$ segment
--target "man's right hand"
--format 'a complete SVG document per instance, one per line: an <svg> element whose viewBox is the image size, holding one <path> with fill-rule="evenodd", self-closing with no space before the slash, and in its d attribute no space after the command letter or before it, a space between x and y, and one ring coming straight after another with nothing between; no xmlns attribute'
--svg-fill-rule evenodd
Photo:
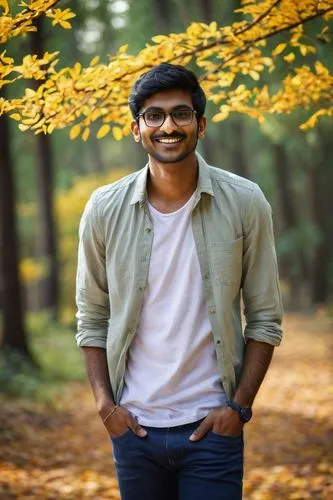
<svg viewBox="0 0 333 500"><path fill-rule="evenodd" d="M126 408L118 406L109 418L105 421L104 425L109 434L111 438L119 437L127 432L129 428L134 434L135 434L139 437L146 437L147 431L138 424L137 422ZM115 406L109 405L105 408L98 411L103 421Z"/></svg>

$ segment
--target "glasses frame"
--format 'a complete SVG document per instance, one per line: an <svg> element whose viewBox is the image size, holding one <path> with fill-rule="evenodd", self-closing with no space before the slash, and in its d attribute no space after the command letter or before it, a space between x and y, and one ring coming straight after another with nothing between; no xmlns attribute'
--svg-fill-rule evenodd
<svg viewBox="0 0 333 500"><path fill-rule="evenodd" d="M157 112L159 112L163 114L164 115L163 120L159 125L149 125L146 120L146 113L150 111L148 110L147 110L141 113L138 113L137 117L138 119L142 117L147 127L152 128L157 128L161 127L164 123L167 117L167 116L171 116L171 118L174 124L178 127L186 126L190 125L193 121L193 119L194 115L198 113L195 109L184 106L185 107L180 107L175 109L168 113L167 113L162 110L158 110ZM191 118L189 122L185 124L180 125L176 122L174 118L173 113L183 109L187 109L185 110L191 111Z"/></svg>

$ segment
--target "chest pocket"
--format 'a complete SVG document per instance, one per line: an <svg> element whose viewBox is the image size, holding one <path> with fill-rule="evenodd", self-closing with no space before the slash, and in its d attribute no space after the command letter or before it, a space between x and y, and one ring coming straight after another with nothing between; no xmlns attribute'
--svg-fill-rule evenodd
<svg viewBox="0 0 333 500"><path fill-rule="evenodd" d="M228 286L239 286L241 280L242 272L243 237L234 240L214 242L209 243L209 252L212 269L212 276L213 280L217 280Z"/></svg>

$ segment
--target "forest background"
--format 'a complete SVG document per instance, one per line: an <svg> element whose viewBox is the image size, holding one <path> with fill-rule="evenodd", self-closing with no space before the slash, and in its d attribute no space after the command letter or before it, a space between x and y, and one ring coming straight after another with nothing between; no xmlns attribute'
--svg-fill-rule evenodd
<svg viewBox="0 0 333 500"><path fill-rule="evenodd" d="M74 328L74 289L78 224L85 202L94 188L142 167L146 161L145 153L129 136L122 138L122 129L113 126L113 135L106 135L109 125L101 127L94 122L85 129L79 125L71 126L70 135L72 139L81 134L84 140L69 141L67 129L35 136L29 131L21 134L14 120L9 120L3 115L1 122L2 175L12 175L2 178L2 215L0 307L3 311L3 344L31 355L27 331L20 310L27 312L26 320L37 315L27 313L45 311L40 317L50 317ZM333 213L332 180L333 125L331 117L322 117L314 127L300 129L300 125L310 116L309 109L299 106L291 113L267 115L265 120L256 121L243 114L229 113L230 106L222 106L220 116L224 121L211 120L218 110L214 102L208 102L208 135L198 147L208 162L249 178L260 184L273 208L282 289L286 309L312 310L319 305L331 304L333 292L333 222L329 214ZM227 26L244 18L244 14L236 11L243 3L236 1L193 0L186 3L176 0L144 0L139 2L120 0L84 0L74 4L68 1L60 2L62 8L75 7L75 18L71 13L56 23L56 14L52 16L54 28L44 14L34 21L38 30L6 41L4 63L9 55L17 61L24 59L26 67L34 66L30 54L57 53L63 67L73 67L73 78L99 54L99 64L107 64L109 55L139 52L151 39L163 43L163 34L185 32L192 22L204 22L215 30L217 26ZM275 71L261 75L252 69L248 75L244 69L242 84L237 87L238 96L247 92L260 77L272 88L279 86L290 70L290 65L300 66L320 60L329 71L332 67L333 55L329 26L320 31L320 19L315 19L306 26L302 41L291 54L286 49L290 35L287 31L274 36L275 56L286 50L284 57L275 63ZM27 82L17 80L1 89L8 99L23 95ZM195 68L200 76L212 64L202 60ZM281 2L259 2L258 16L270 6ZM26 123L37 123L33 117L20 124L22 131L30 127ZM15 262L20 259L20 276L15 281ZM326 89L325 99L332 99L332 87ZM32 89L37 89L40 82L30 81ZM16 214L9 214L9 207L16 205ZM18 2L8 2L14 13ZM256 118L255 109L246 114ZM20 115L12 113L13 118L20 119ZM323 3L329 9L330 2Z"/></svg>
<svg viewBox="0 0 333 500"><path fill-rule="evenodd" d="M143 167L146 161L145 152L129 136L125 137L119 127L113 127L113 135L107 133L109 128L93 122L78 140L70 140L81 134L81 124L49 134L34 135L31 131L21 132L15 120L9 120L4 114L1 118L2 184L1 209L2 214L0 305L3 320L2 351L9 350L2 362L4 378L21 370L21 353L37 364L38 355L33 354L34 337L51 321L61 329L75 330L75 276L78 224L84 206L93 189ZM332 181L333 125L331 117L321 117L314 127L300 127L315 109L298 106L291 112L269 115L263 120L252 111L242 114L225 112L226 106L221 106L220 121L216 120L217 106L212 102L207 102L208 135L198 148L209 163L257 181L272 204L282 290L286 310L314 311L324 305L329 313L333 295L333 221L329 214L333 213ZM75 15L67 15L54 27L44 15L33 21L39 30L6 41L4 63L8 55L18 61L31 55L57 52L62 67L73 67L73 77L99 55L99 64L107 64L109 55L139 52L153 38L156 43L163 42L163 34L185 32L192 22L204 22L214 30L219 26L227 26L243 19L244 13L236 12L243 4L237 1L192 0L186 3L176 0L144 0L139 2L120 0L83 0L74 4L68 1L60 2L62 8L75 7ZM299 66L320 60L330 72L332 66L333 54L329 27L321 30L320 19L315 19L306 26L302 44L276 63L274 71L263 76L255 71L243 71L242 84L236 90L239 94L261 77L272 88L279 86L290 70L290 64ZM19 79L1 89L7 100L23 95L27 82ZM286 49L290 34L284 32L274 36L275 48L272 54L278 55ZM200 76L209 66L201 61L200 67L189 64ZM32 79L29 86L37 90L40 82ZM19 275L15 281L15 261L19 261ZM13 12L18 9L17 2L8 2ZM332 88L327 88L325 98L332 99ZM267 4L258 2L260 15ZM33 118L22 123L37 123ZM20 119L19 115L12 113L11 118ZM19 124L22 131L30 126ZM30 58L25 65L34 65ZM12 355L19 365L12 362ZM16 209L10 214L10 206Z"/></svg>
<svg viewBox="0 0 333 500"><path fill-rule="evenodd" d="M111 128L106 120L88 123L65 120L63 129L51 120L45 129L49 133L36 135L28 128L36 126L36 118L23 117L41 87L33 55L58 52L59 66L72 68L69 77L79 79L86 68L107 65L117 57L124 61L127 54L137 54L148 44L161 46L159 58L170 58L169 33L189 33L192 41L210 31L213 38L217 29L248 18L243 12L235 12L242 6L258 5L257 15L288 4L289 0L186 0L88 0L56 2L56 8L71 8L75 16L54 11L33 20L39 31L5 39L7 0L0 0L0 76L6 80L6 64L24 60L17 75L31 71L31 80L17 79L0 87L0 470L0 497L6 498L87 498L118 498L116 482L107 465L110 454L87 387L80 353L75 344L75 283L78 225L85 204L96 187L113 181L144 166L147 159L143 150L126 133L126 114L120 115ZM332 351L333 281L333 172L332 73L333 59L331 18L325 21L315 15L291 46L288 30L275 35L273 45L261 46L268 71L263 72L261 62L249 72L245 55L231 56L241 70L234 90L222 102L212 99L207 104L208 132L198 149L210 164L249 178L260 185L272 206L285 315L286 342L276 354L267 379L256 403L256 420L248 435L246 494L253 500L296 498L329 499L333 493L331 405L332 373L329 359ZM260 105L267 101L265 91L257 94L257 106L246 107L256 85L264 84L277 93L283 80L289 82L289 92L275 100L276 113L261 115ZM25 95L29 106L1 114L5 103ZM333 1L296 0L289 6L316 5L333 10ZM197 66L194 60L186 62L200 77L212 69L203 57ZM25 8L18 1L7 2L13 14ZM231 83L228 68L222 90ZM79 432L91 421L91 434ZM316 68L315 76L308 74L308 89L306 68ZM36 6L50 0L30 0ZM270 71L270 57L274 60L274 71Z"/></svg>
<svg viewBox="0 0 333 500"><path fill-rule="evenodd" d="M75 331L75 275L78 225L81 213L90 194L95 187L115 180L143 166L146 161L145 152L124 132L128 126L110 128L92 121L84 129L81 124L63 123L66 129L35 136L29 129L37 120L21 109L22 115L12 112L10 121L4 113L0 121L1 135L1 258L0 309L2 313L2 341L1 372L7 391L25 391L25 384L16 384L16 375L22 368L22 357L38 366L38 331L44 340L53 337L44 333L46 324L53 325L59 338L59 331ZM333 124L330 115L306 122L316 108L290 104L295 97L278 98L280 113L262 117L256 109L238 105L243 95L254 93L253 84L260 79L272 88L278 88L290 70L290 65L306 67L319 61L324 65L328 81L333 59L330 24L323 28L315 10L314 18L289 48L290 32L284 31L274 36L274 56L285 55L275 62L275 70L262 75L239 59L239 68L243 63L243 80L216 116L218 100L212 99L207 105L208 135L198 148L209 163L257 181L272 204L282 290L286 310L315 311L323 305L330 314L333 292L333 199L331 193L332 180ZM121 64L125 53L138 53L152 39L162 46L160 54L170 58L170 49L163 34L189 32L192 22L203 22L205 27L193 28L191 37L204 28L214 34L218 26L228 26L247 17L237 10L243 5L252 7L256 2L193 0L186 3L176 0L144 0L139 2L122 0L83 0L74 4L68 1L60 2L62 9L75 6L75 16L68 11L47 11L54 27L44 15L33 20L38 30L5 40L2 67L12 58L16 61L24 59L19 73L31 74L30 88L38 90L40 84L33 69L35 56L57 52L62 67L74 67L70 76L74 79L80 75L82 67L97 64L106 65L110 55L116 54ZM2 94L8 101L23 94L28 82L15 78L12 83L3 86ZM288 14L288 0L258 2L258 18L282 5ZM196 64L187 62L200 76L213 65L204 58ZM0 3L2 9L11 8L13 14L25 5L4 1ZM331 107L332 99L332 86L328 86L321 95ZM50 132L57 128L57 122L39 129ZM257 67L269 66L271 59L265 56ZM27 90L26 97L28 101L34 98L34 90ZM323 2L323 8L332 9L331 2ZM299 94L306 94L304 82ZM245 109L243 114L229 112ZM31 3L36 5L45 3L37 0ZM119 123L126 119L120 114ZM13 388L7 377L14 380ZM324 104L317 102L317 109Z"/></svg>

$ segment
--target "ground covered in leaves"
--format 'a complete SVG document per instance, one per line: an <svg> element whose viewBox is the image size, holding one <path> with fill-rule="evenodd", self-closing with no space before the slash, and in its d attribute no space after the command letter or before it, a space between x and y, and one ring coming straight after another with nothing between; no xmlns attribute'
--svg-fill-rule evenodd
<svg viewBox="0 0 333 500"><path fill-rule="evenodd" d="M332 412L333 388L332 383L333 321L323 313L310 317L295 315L287 315L284 323L285 337L283 344L276 351L272 365L256 400L253 419L246 429L246 450L244 492L244 499L253 500L308 499L329 500L333 498L333 453ZM94 409L94 403L87 385L75 383L64 386L63 395L48 406L0 398L0 499L92 499L99 500L119 498L109 441Z"/></svg>

